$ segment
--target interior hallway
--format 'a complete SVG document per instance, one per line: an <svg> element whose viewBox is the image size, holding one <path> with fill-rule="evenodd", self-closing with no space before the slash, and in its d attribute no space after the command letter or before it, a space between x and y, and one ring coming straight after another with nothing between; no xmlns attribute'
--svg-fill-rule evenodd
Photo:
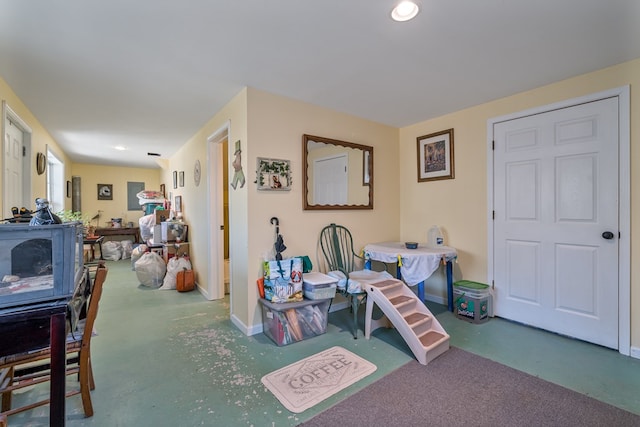
<svg viewBox="0 0 640 427"><path fill-rule="evenodd" d="M98 335L91 341L96 388L92 393L95 416L84 419L79 395L67 399L67 426L261 426L296 426L414 358L395 330L378 330L370 340L365 340L359 330L359 339L354 340L351 335L348 309L330 314L327 333L318 337L279 348L262 334L248 338L230 323L228 300L207 302L197 292L183 293L153 290L140 286L129 260L108 263L109 271L96 324ZM530 328L495 318L484 324L476 325L457 319L441 305L429 305L451 337L451 344L580 392L640 415L640 360L622 356L615 351ZM341 346L374 363L378 368L376 372L301 414L289 413L260 382L262 375L335 345ZM9 418L9 426L48 426L48 405ZM39 387L15 395L16 403L47 393L47 387ZM75 386L75 381L70 377L69 386Z"/></svg>

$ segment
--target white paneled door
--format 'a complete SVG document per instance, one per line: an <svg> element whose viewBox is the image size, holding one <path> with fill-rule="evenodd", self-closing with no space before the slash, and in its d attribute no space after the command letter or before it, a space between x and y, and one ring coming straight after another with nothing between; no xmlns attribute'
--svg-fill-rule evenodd
<svg viewBox="0 0 640 427"><path fill-rule="evenodd" d="M494 253L495 315L613 348L618 348L618 281L619 233L618 166L619 146L618 123L618 99L613 97L494 124Z"/></svg>
<svg viewBox="0 0 640 427"><path fill-rule="evenodd" d="M5 194L4 201L6 211L2 212L3 218L7 218L11 217L11 207L24 207L24 202L22 197L23 191L23 132L12 121L7 119L5 123L4 148L4 182Z"/></svg>

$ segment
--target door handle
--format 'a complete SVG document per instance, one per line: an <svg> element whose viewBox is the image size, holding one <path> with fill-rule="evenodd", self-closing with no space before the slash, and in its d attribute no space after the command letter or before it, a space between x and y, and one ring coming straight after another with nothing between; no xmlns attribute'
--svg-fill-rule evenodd
<svg viewBox="0 0 640 427"><path fill-rule="evenodd" d="M609 231L606 231L602 233L602 237L605 239L609 240L614 238L614 233L613 233Z"/></svg>

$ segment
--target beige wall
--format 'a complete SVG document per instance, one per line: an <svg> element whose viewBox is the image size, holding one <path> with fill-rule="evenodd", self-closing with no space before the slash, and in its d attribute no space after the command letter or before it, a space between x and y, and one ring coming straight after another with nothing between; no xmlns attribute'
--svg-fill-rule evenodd
<svg viewBox="0 0 640 427"><path fill-rule="evenodd" d="M229 129L228 139L230 146L226 162L231 163L235 141L241 140L244 172L246 176L252 165L246 159L247 134L246 126L247 118L247 90L244 89L221 110L212 117L170 160L162 176L162 181L166 183L167 193L171 192L174 200L176 195L183 196L183 221L190 226L189 234L191 261L196 274L196 280L206 293L210 279L209 274L209 253L212 242L209 238L211 230L217 230L220 224L212 224L210 220L211 207L208 203L215 203L213 181L209 182L208 177L216 173L216 167L223 167L213 163L209 156L207 140L220 129L228 125ZM229 189L229 232L232 237L230 248L232 286L231 315L235 322L239 322L241 327L248 324L249 312L253 310L254 301L250 301L248 293L247 259L248 242L247 219L247 195L250 187L248 175L244 188ZM173 190L172 175L173 170L185 172L185 186ZM193 170L196 159L200 159L202 175L201 183L196 188L193 176ZM217 295L207 295L208 298L217 298ZM233 174L232 168L228 173Z"/></svg>
<svg viewBox="0 0 640 427"><path fill-rule="evenodd" d="M233 161L235 141L241 140L243 171L247 181L243 188L229 189L229 221L231 273L231 311L233 321L248 334L259 331L261 316L255 280L261 276L261 262L265 256L272 256L275 229L269 222L274 215L280 219L280 230L287 246L284 256L309 255L317 266L316 250L317 238L322 227L331 222L343 223L353 231L356 246L360 247L369 241L395 239L399 234L398 179L396 172L398 130L393 128L253 89L247 88L242 91L200 130L171 158L162 178L169 192L172 170L186 170L185 188L171 189L174 195L183 195L184 221L192 226L190 233L192 261L200 285L205 287L210 279L207 272L208 263L209 227L218 227L209 223L207 201L209 192L205 178L213 172L207 160L206 140L228 122L229 126L229 164ZM371 211L302 211L302 135L305 133L374 146L375 209ZM291 160L293 190L284 192L259 192L255 183L257 157L264 157ZM192 175L193 164L196 158L201 158L203 182L198 188L193 184ZM235 172L229 168L229 181Z"/></svg>
<svg viewBox="0 0 640 427"><path fill-rule="evenodd" d="M632 247L640 244L639 217L632 214L640 209L640 188L634 185L640 178L640 152L637 148L640 143L640 93L640 59L633 61L477 106L400 129L400 172L401 240L426 240L426 230L433 224L441 225L445 231L446 243L458 249L459 255L457 269L458 275L471 280L486 281L488 276L487 265L487 119L631 84L631 173ZM455 180L417 183L416 146L416 137L454 127L455 151ZM632 348L640 346L640 286L640 252L632 250L631 268ZM442 293L442 287L431 291Z"/></svg>
<svg viewBox="0 0 640 427"><path fill-rule="evenodd" d="M32 130L31 142L30 163L35 170L36 156L38 152L47 153L47 146L59 156L61 161L65 164L65 181L71 179L71 169L69 166L71 162L48 132L2 78L0 78L0 100L5 102ZM35 172L31 174L31 196L30 204L24 206L32 209L36 207L33 201L37 197L41 197L46 194L46 174L38 175ZM4 218L10 216L10 206L6 207L2 206L3 202L2 197L0 197L0 211ZM4 188L4 174L0 174L0 195ZM70 208L70 199L66 199L67 208ZM4 170L4 165L0 165L0 170ZM0 129L5 125L0 122ZM2 162L2 156L0 156L0 162Z"/></svg>
<svg viewBox="0 0 640 427"><path fill-rule="evenodd" d="M315 267L319 266L316 248L319 233L324 226L334 222L345 225L351 230L357 251L368 242L397 239L400 231L398 190L400 183L397 171L398 159L398 129L319 107L249 88L248 95L248 149L246 158L247 190L249 202L248 223L248 249L247 282L240 284L248 288L249 313L248 324L253 326L261 324L260 309L257 303L258 296L255 281L261 274L261 262L266 254L271 254L275 237L275 227L270 224L270 217L279 217L281 232L287 249L282 256L309 255ZM305 133L374 147L374 210L362 210L302 211L303 188L302 177L302 137ZM257 157L262 157L290 160L293 182L291 191L281 192L257 191L255 182Z"/></svg>
<svg viewBox="0 0 640 427"><path fill-rule="evenodd" d="M159 190L160 184L161 169L154 169L119 167L89 164L74 163L71 168L72 176L78 176L81 180L81 212L92 217L100 211L99 227L109 226L112 218L122 218L123 223L132 222L137 226L139 218L145 214L141 208L129 211L127 204L127 182L145 182L145 190ZM97 184L113 184L113 200L97 200L97 188Z"/></svg>

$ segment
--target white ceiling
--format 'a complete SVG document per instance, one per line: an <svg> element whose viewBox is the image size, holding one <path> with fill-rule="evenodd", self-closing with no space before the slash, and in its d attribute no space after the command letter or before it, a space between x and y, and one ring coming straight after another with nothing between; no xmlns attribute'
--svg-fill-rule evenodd
<svg viewBox="0 0 640 427"><path fill-rule="evenodd" d="M157 152L167 159L192 136L245 85L393 126L402 127L488 101L640 57L640 0L421 0L422 12L411 22L396 23L389 16L394 0L0 0L0 74L75 162L142 167L158 167L148 152ZM116 144L129 148L125 152L115 151Z"/></svg>

